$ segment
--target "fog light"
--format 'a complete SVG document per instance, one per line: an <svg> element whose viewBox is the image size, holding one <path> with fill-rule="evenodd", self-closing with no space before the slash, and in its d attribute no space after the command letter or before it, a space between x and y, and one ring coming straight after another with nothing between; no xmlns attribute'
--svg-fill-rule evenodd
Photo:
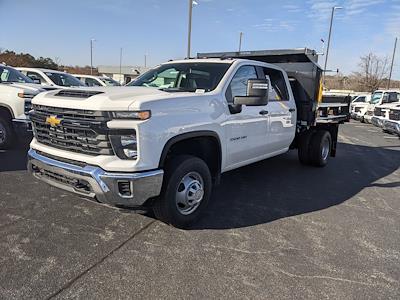
<svg viewBox="0 0 400 300"><path fill-rule="evenodd" d="M137 150L125 149L123 149L123 151L126 157L136 159L137 157Z"/></svg>

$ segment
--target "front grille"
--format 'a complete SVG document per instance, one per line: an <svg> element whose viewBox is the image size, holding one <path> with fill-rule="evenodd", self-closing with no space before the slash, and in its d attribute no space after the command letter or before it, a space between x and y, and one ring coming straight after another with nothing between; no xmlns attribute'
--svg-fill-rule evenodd
<svg viewBox="0 0 400 300"><path fill-rule="evenodd" d="M39 167L33 164L32 166L32 170L35 175L40 178L47 179L56 182L60 183L60 184L69 186L81 192L88 193L93 192L93 191L90 185L86 180L78 179L68 176L64 175L48 170Z"/></svg>
<svg viewBox="0 0 400 300"><path fill-rule="evenodd" d="M382 112L381 108L375 108L374 113L375 116L382 116Z"/></svg>
<svg viewBox="0 0 400 300"><path fill-rule="evenodd" d="M373 116L374 112L375 111L367 111L366 115L371 116Z"/></svg>
<svg viewBox="0 0 400 300"><path fill-rule="evenodd" d="M361 108L359 107L355 107L355 112L360 112L361 110Z"/></svg>
<svg viewBox="0 0 400 300"><path fill-rule="evenodd" d="M391 120L400 121L400 110L390 110L389 115L389 119Z"/></svg>
<svg viewBox="0 0 400 300"><path fill-rule="evenodd" d="M69 109L44 106L40 105L33 105L33 113L30 115L33 126L34 134L39 143L60 149L90 155L113 155L114 153L107 132L106 123L109 119L107 112ZM55 117L62 122L58 125L52 126L46 122L46 119L51 116Z"/></svg>

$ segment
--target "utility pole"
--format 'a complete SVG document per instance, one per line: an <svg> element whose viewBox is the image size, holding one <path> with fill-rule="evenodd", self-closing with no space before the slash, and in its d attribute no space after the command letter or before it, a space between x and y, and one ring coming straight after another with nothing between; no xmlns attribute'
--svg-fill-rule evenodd
<svg viewBox="0 0 400 300"><path fill-rule="evenodd" d="M330 21L330 25L328 39L327 49L326 52L325 61L323 73L323 84L325 84L325 75L327 67L328 57L330 46L331 37L332 29L334 14L335 10L340 9L342 9L342 7L335 6L333 7L332 8L331 17Z"/></svg>
<svg viewBox="0 0 400 300"><path fill-rule="evenodd" d="M144 66L146 69L147 65L147 54L145 54L144 57Z"/></svg>
<svg viewBox="0 0 400 300"><path fill-rule="evenodd" d="M191 40L192 22L192 16L193 6L198 4L197 2L193 0L189 0L189 10L188 27L188 37L187 54L187 58L190 58L191 54Z"/></svg>
<svg viewBox="0 0 400 300"><path fill-rule="evenodd" d="M91 68L90 70L92 76L93 73L93 43L95 40L96 39L91 39L90 42L90 61Z"/></svg>
<svg viewBox="0 0 400 300"><path fill-rule="evenodd" d="M389 78L388 82L387 89L390 89L391 78L393 69L394 62L395 56L396 51L397 43L398 38L396 36L395 41L393 53L391 64Z"/></svg>
<svg viewBox="0 0 400 300"><path fill-rule="evenodd" d="M239 39L239 46L238 50L240 53L242 45L243 32L240 32Z"/></svg>
<svg viewBox="0 0 400 300"><path fill-rule="evenodd" d="M192 23L192 19L193 1L191 0L189 0L189 12L188 29L188 37L187 54L187 58L190 58L191 52L191 39Z"/></svg>
<svg viewBox="0 0 400 300"><path fill-rule="evenodd" d="M121 80L122 78L122 46L120 49L120 58L119 73L120 73L119 76L119 80L120 84L123 84L123 80Z"/></svg>

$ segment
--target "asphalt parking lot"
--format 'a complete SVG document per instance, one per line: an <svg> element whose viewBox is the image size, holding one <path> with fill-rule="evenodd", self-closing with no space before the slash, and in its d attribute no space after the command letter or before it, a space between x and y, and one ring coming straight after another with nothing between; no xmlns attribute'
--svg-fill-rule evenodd
<svg viewBox="0 0 400 300"><path fill-rule="evenodd" d="M290 153L227 173L223 176L221 185L215 191L208 214L193 229L184 231L166 225L148 216L107 207L55 189L34 180L26 171L25 149L0 152L0 299L129 298L245 298L280 299L284 298L381 299L400 299L400 141L398 137L386 134L371 125L354 122L342 126L337 156L326 168L320 169L299 165L295 151Z"/></svg>

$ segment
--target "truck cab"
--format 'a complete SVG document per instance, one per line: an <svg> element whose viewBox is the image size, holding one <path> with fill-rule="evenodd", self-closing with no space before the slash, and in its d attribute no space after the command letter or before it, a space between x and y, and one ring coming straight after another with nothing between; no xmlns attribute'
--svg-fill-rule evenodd
<svg viewBox="0 0 400 300"><path fill-rule="evenodd" d="M86 85L73 76L65 72L56 70L37 68L19 67L15 68L28 77L35 81L35 82L45 86L52 86L56 88L76 87L78 88Z"/></svg>
<svg viewBox="0 0 400 300"><path fill-rule="evenodd" d="M222 173L286 152L290 149L298 149L299 161L304 164L320 167L325 166L330 158L336 155L338 125L349 120L350 97L322 97L321 75L322 70L317 63L317 52L307 49L272 50L236 53L223 53L199 54L198 58L164 63L145 73L126 87L104 88L67 89L44 93L35 98L31 115L34 131L34 137L28 155L28 167L35 177L54 186L112 205L128 207L151 207L158 219L175 226L184 228L197 220L204 212L210 199L212 187L218 184Z"/></svg>

